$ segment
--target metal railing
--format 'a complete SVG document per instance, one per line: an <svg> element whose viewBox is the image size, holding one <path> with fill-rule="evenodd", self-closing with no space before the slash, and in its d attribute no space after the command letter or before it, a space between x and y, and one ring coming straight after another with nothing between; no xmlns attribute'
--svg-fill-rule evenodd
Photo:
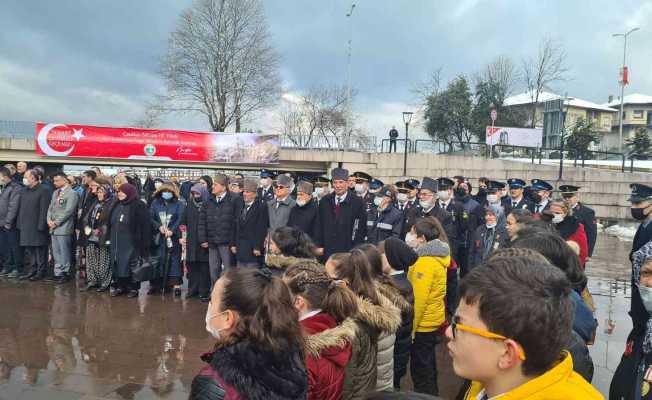
<svg viewBox="0 0 652 400"><path fill-rule="evenodd" d="M396 139L396 148L393 152L400 153L405 153L405 139ZM391 148L391 139L382 139L381 143L380 152L390 152ZM407 141L408 153L415 152L414 148L414 144L413 140L408 138Z"/></svg>
<svg viewBox="0 0 652 400"><path fill-rule="evenodd" d="M419 139L415 141L415 147L414 152L428 152L438 154L442 154L446 153L451 154L457 154L483 156L488 156L489 147L486 143L476 142L461 142L457 141L447 142L437 140L423 139Z"/></svg>
<svg viewBox="0 0 652 400"><path fill-rule="evenodd" d="M374 136L351 136L323 135L279 135L280 147L285 148L308 150L335 150L348 151L371 152L375 152L377 147L377 138Z"/></svg>

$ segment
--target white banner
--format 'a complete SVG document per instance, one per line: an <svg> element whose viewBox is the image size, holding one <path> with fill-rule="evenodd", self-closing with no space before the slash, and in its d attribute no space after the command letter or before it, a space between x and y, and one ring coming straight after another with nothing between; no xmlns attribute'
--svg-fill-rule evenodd
<svg viewBox="0 0 652 400"><path fill-rule="evenodd" d="M542 147L542 134L543 130L540 128L525 128L503 127L496 127L486 126L486 143L489 145L495 145L499 144L506 145L524 146L531 147Z"/></svg>

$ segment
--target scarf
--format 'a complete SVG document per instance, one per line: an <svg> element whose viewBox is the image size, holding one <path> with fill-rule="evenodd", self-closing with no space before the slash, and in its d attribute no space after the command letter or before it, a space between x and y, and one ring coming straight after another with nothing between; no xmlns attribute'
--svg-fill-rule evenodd
<svg viewBox="0 0 652 400"><path fill-rule="evenodd" d="M633 254L632 265L632 275L634 284L638 287L640 287L640 280L641 270L646 261L652 259L652 242L649 242ZM645 335L643 343L643 350L646 355L652 353L652 318L647 319Z"/></svg>

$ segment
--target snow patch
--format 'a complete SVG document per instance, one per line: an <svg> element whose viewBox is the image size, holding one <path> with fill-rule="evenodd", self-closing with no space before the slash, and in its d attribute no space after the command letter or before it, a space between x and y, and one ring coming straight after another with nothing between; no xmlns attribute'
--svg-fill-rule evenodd
<svg viewBox="0 0 652 400"><path fill-rule="evenodd" d="M605 229L605 233L609 234L609 235L618 237L622 241L632 241L635 235L637 228L635 227L627 227L618 225L614 225Z"/></svg>

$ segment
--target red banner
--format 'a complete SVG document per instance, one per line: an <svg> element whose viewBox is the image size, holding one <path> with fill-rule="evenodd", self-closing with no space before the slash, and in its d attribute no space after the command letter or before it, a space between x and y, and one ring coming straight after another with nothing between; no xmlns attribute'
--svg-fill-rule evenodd
<svg viewBox="0 0 652 400"><path fill-rule="evenodd" d="M35 137L37 154L54 157L75 157L173 161L260 164L279 162L279 135L243 133L234 134L151 129L106 127L50 123L37 123Z"/></svg>

